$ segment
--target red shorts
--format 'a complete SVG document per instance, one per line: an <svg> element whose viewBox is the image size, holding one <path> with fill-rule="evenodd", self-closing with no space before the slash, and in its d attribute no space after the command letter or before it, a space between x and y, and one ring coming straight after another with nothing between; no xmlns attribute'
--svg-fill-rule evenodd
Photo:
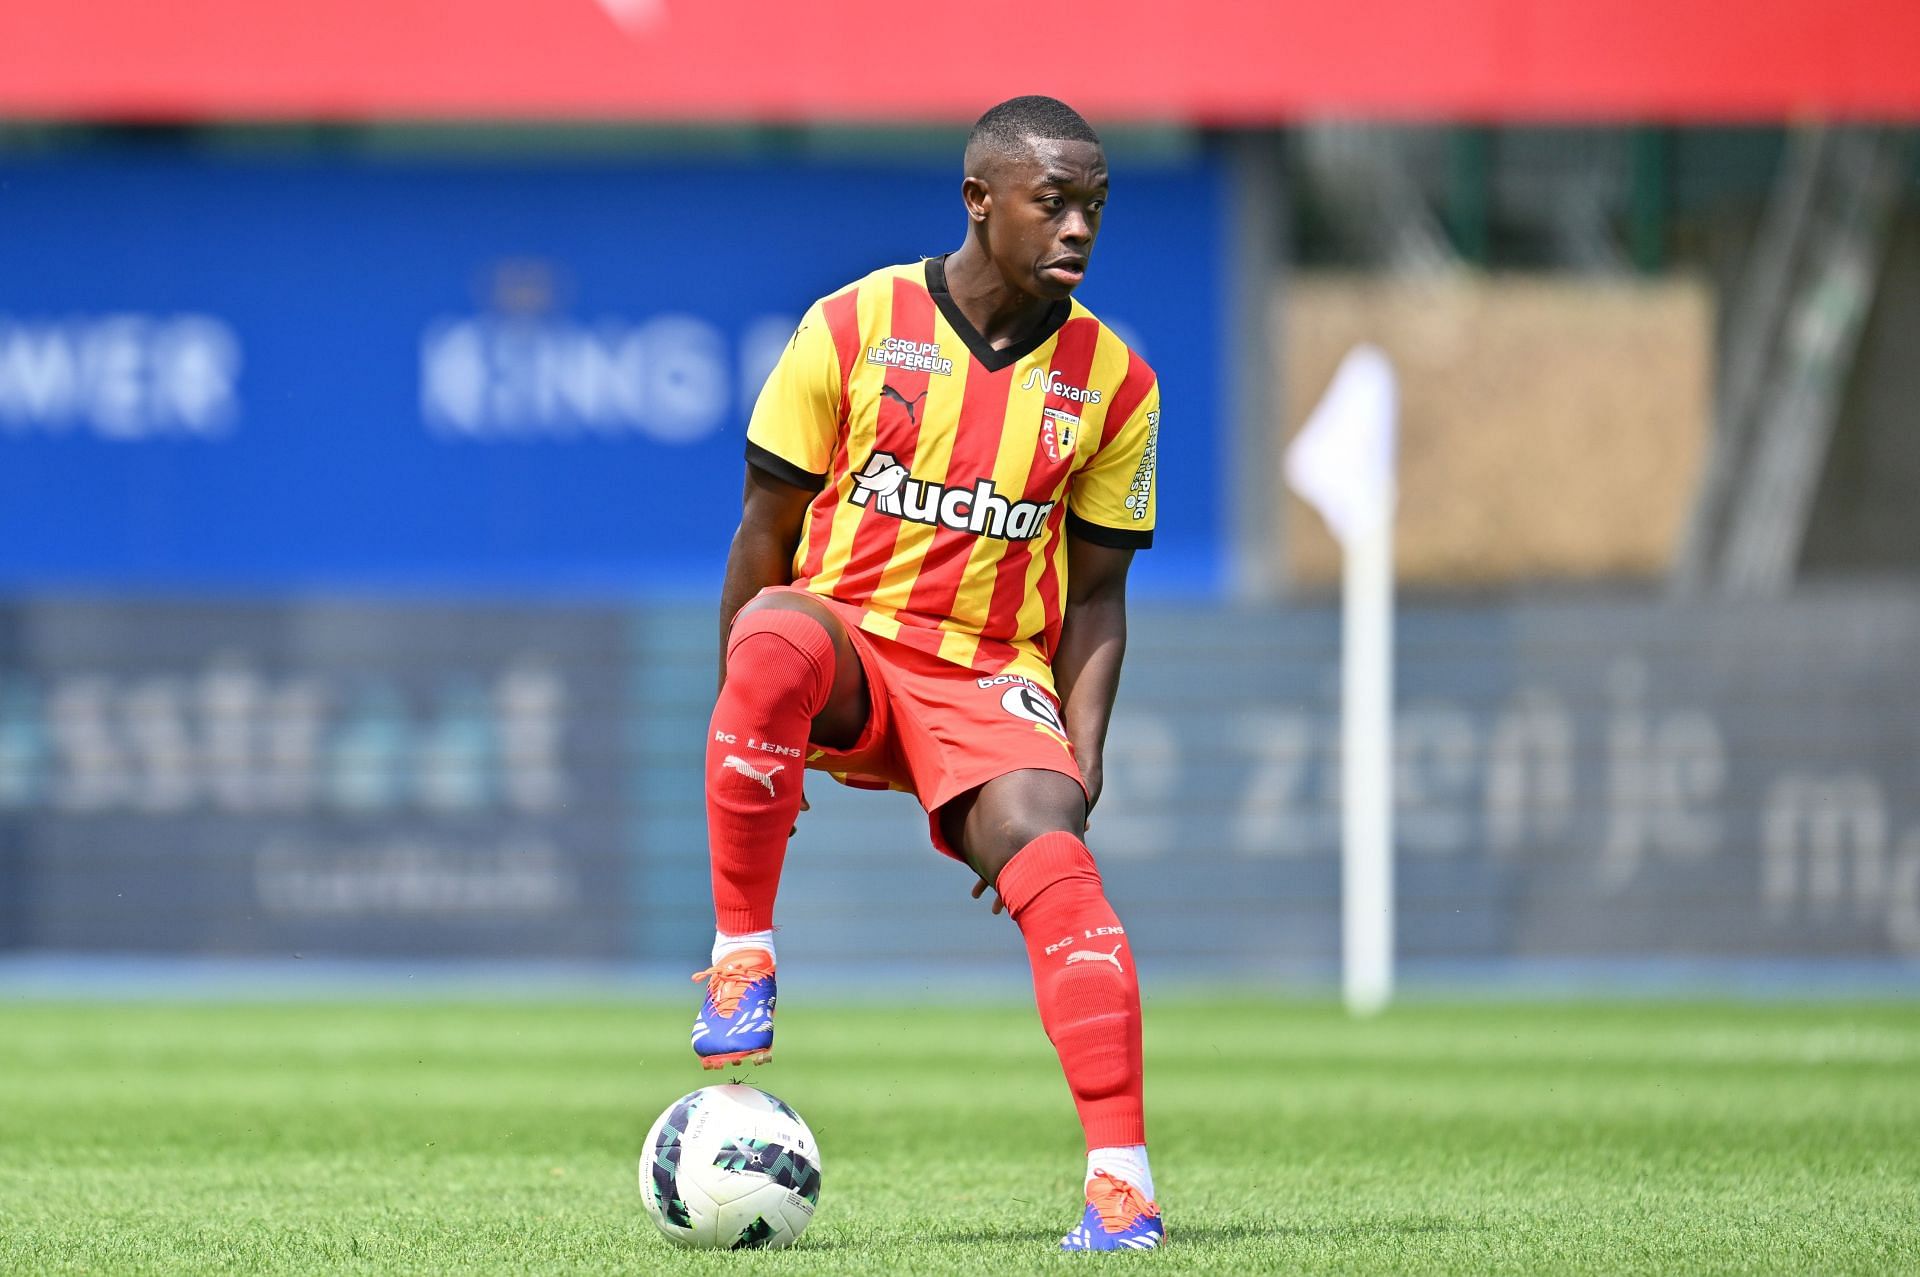
<svg viewBox="0 0 1920 1277"><path fill-rule="evenodd" d="M861 608L797 589L838 615L862 663L869 691L869 720L858 741L844 751L813 744L806 765L856 787L900 789L915 795L927 812L933 846L955 860L965 860L942 836L938 812L946 803L1004 774L1031 769L1061 772L1085 788L1054 697L1048 690L1022 675L984 675L859 628Z"/></svg>

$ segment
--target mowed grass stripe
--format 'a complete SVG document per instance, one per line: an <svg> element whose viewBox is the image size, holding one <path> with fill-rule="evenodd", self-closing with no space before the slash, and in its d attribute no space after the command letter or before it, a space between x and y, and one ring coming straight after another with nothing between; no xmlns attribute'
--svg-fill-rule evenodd
<svg viewBox="0 0 1920 1277"><path fill-rule="evenodd" d="M1920 1272L1920 1008L1910 1006L1606 1005L1411 1006L1359 1025L1326 1006L1149 998L1149 1118L1172 1244L1148 1262L1158 1271L1627 1272ZM741 1257L672 1251L642 1216L634 1175L641 1137L662 1106L705 1081L684 1046L689 1006L462 1004L0 1004L0 1272L744 1272ZM779 1062L747 1077L795 1104L820 1135L825 1165L821 1215L796 1250L751 1259L754 1273L1054 1272L1098 1262L1050 1251L1075 1214L1081 1146L1064 1086L1030 1007L826 1007L783 1006Z"/></svg>

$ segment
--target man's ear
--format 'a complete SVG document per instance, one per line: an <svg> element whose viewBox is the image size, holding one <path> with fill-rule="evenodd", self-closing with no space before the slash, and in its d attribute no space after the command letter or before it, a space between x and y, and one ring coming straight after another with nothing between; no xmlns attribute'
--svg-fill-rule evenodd
<svg viewBox="0 0 1920 1277"><path fill-rule="evenodd" d="M962 190L963 200L968 210L969 219L975 223L984 222L991 207L992 198L989 186L985 180L978 177L970 176L964 179Z"/></svg>

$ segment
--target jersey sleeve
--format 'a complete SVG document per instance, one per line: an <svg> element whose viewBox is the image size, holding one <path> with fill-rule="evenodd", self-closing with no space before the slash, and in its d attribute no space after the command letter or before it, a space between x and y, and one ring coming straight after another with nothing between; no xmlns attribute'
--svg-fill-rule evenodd
<svg viewBox="0 0 1920 1277"><path fill-rule="evenodd" d="M840 363L822 304L817 302L804 316L761 391L749 422L746 456L748 463L786 482L816 492L825 486L836 442L843 389Z"/></svg>
<svg viewBox="0 0 1920 1277"><path fill-rule="evenodd" d="M1157 379L1119 431L1072 480L1068 498L1068 530L1088 541L1113 548L1138 549L1150 547L1156 516L1156 474L1160 397Z"/></svg>

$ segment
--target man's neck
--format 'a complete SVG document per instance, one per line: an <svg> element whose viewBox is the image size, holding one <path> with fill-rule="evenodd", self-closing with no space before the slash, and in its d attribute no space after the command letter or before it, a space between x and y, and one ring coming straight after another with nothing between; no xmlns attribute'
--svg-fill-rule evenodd
<svg viewBox="0 0 1920 1277"><path fill-rule="evenodd" d="M948 256L945 265L946 287L956 306L993 349L1005 349L1032 335L1051 311L1055 303L1012 287L971 237L962 247Z"/></svg>

